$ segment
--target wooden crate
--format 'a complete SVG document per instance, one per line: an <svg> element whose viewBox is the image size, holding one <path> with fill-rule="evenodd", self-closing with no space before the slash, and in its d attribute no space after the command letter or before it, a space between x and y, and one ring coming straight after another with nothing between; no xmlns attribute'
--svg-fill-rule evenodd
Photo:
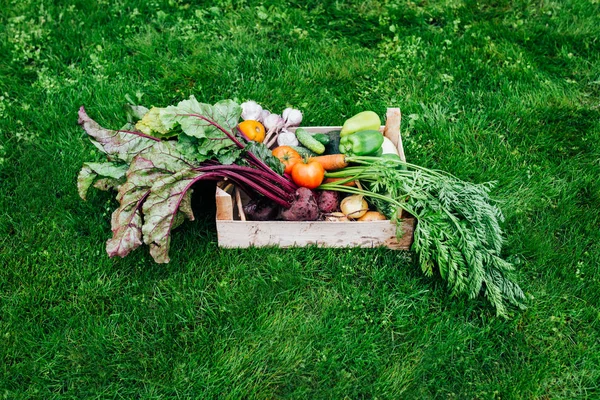
<svg viewBox="0 0 600 400"><path fill-rule="evenodd" d="M219 247L238 248L273 246L288 247L315 245L323 247L378 247L382 246L392 249L409 249L412 243L416 220L409 216L403 216L401 221L404 234L399 241L396 237L396 225L389 221L357 222L295 221L253 221L241 220L233 201L244 204L246 199L238 194L235 198L217 186L216 193L216 221ZM405 160L400 131L401 116L399 108L388 108L385 126L381 127L383 134L391 140L397 146L401 158ZM313 133L324 132L342 128L337 126L323 126L321 127L303 127L308 131Z"/></svg>

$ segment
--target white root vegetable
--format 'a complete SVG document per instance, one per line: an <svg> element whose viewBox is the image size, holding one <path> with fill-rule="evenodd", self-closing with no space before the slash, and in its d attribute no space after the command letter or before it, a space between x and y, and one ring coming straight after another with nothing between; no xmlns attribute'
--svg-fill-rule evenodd
<svg viewBox="0 0 600 400"><path fill-rule="evenodd" d="M357 219L365 215L368 210L368 203L364 199L362 195L352 195L346 197L341 201L340 206L341 212L345 214L348 218L353 219Z"/></svg>
<svg viewBox="0 0 600 400"><path fill-rule="evenodd" d="M280 146L298 146L299 142L296 137L294 133L289 131L285 129L283 129L279 134L277 138L277 144Z"/></svg>
<svg viewBox="0 0 600 400"><path fill-rule="evenodd" d="M272 145L278 137L281 130L284 126L284 121L282 117L277 114L270 114L264 119L263 124L266 130L267 130L264 141L268 146Z"/></svg>
<svg viewBox="0 0 600 400"><path fill-rule="evenodd" d="M281 129L284 125L284 121L279 114L270 114L264 119L263 124L268 131L277 131Z"/></svg>
<svg viewBox="0 0 600 400"><path fill-rule="evenodd" d="M262 123L266 131L264 142L268 147L272 145L277 141L277 145L286 145L297 146L299 143L294 133L288 132L286 128L299 126L302 120L302 115L301 111L290 107L286 108L281 115L272 113L268 110L264 109L254 101L249 101L242 104L242 119L254 119Z"/></svg>
<svg viewBox="0 0 600 400"><path fill-rule="evenodd" d="M302 121L302 114L300 110L294 109L290 107L288 107L283 111L282 116L282 117L284 121L285 127L295 127L300 125Z"/></svg>
<svg viewBox="0 0 600 400"><path fill-rule="evenodd" d="M261 106L256 102L251 100L245 102L241 104L242 112L241 116L243 120L255 120L260 121L261 115L263 110Z"/></svg>
<svg viewBox="0 0 600 400"><path fill-rule="evenodd" d="M271 115L271 112L269 110L263 109L258 120L259 122L263 123L266 118L270 115Z"/></svg>

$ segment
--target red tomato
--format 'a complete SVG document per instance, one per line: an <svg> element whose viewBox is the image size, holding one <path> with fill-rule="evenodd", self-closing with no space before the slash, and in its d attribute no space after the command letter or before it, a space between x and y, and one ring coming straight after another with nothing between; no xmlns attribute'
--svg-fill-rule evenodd
<svg viewBox="0 0 600 400"><path fill-rule="evenodd" d="M302 158L298 152L289 146L279 146L272 150L272 154L276 157L284 164L285 168L285 173L291 174L293 167L296 163L302 162Z"/></svg>
<svg viewBox="0 0 600 400"><path fill-rule="evenodd" d="M322 165L316 161L311 161L307 163L301 162L294 164L291 174L292 179L296 185L312 189L314 189L320 185L324 179L325 171Z"/></svg>

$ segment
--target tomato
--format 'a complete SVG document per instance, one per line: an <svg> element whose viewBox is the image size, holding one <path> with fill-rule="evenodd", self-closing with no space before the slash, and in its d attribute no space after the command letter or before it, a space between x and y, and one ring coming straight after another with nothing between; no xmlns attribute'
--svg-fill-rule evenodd
<svg viewBox="0 0 600 400"><path fill-rule="evenodd" d="M265 138L265 129L263 124L258 121L254 120L246 120L240 123L239 123L237 127L240 132L250 140L258 142L263 142Z"/></svg>
<svg viewBox="0 0 600 400"><path fill-rule="evenodd" d="M291 173L293 182L299 186L305 187L310 189L314 189L320 185L324 179L325 171L322 165L316 161L309 161L308 163L300 162L295 164L292 169L292 173Z"/></svg>
<svg viewBox="0 0 600 400"><path fill-rule="evenodd" d="M276 157L284 164L285 168L285 173L290 174L292 170L294 165L299 162L302 162L302 156L295 150L289 146L279 146L272 150L272 154Z"/></svg>

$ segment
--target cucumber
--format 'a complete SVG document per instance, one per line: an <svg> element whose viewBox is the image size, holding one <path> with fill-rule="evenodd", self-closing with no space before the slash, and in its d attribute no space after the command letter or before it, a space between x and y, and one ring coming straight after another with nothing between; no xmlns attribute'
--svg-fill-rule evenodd
<svg viewBox="0 0 600 400"><path fill-rule="evenodd" d="M318 154L312 151L307 148L300 146L289 146L296 151L303 157L313 157L318 155Z"/></svg>
<svg viewBox="0 0 600 400"><path fill-rule="evenodd" d="M304 129L302 128L297 128L295 132L296 137L301 144L307 148L315 153L319 154L323 154L325 151L325 146Z"/></svg>
<svg viewBox="0 0 600 400"><path fill-rule="evenodd" d="M330 141L330 137L326 134L321 133L317 133L313 135L312 136L312 137L319 141L322 144L327 147Z"/></svg>

